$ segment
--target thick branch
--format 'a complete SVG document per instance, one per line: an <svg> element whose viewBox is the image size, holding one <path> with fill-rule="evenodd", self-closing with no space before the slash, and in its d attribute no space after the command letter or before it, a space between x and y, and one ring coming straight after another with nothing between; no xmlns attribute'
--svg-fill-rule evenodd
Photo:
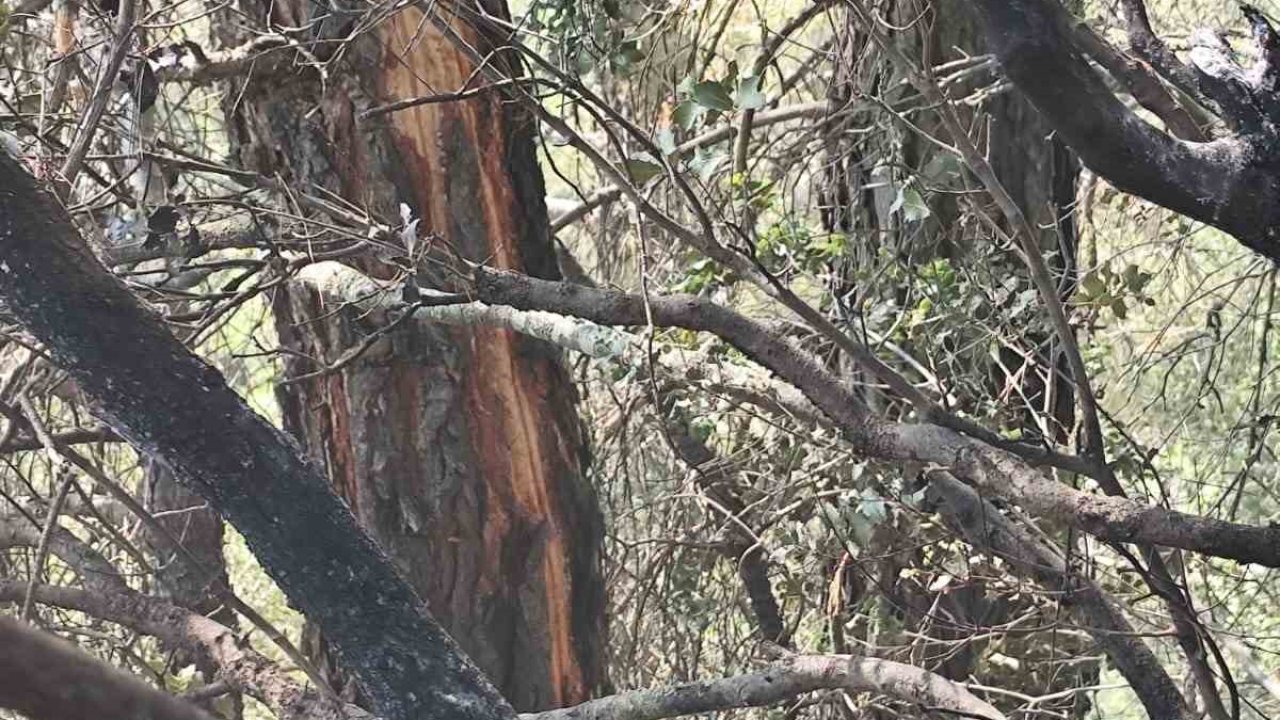
<svg viewBox="0 0 1280 720"><path fill-rule="evenodd" d="M1074 32L1073 41L1102 67L1143 107L1157 116L1176 137L1184 140L1201 142L1209 139L1193 115L1174 95L1146 63L1132 58L1118 51L1081 20L1076 19L1073 26Z"/></svg>
<svg viewBox="0 0 1280 720"><path fill-rule="evenodd" d="M217 669L217 678L236 690L246 693L265 703L280 720L345 720L344 709L354 718L367 715L356 709L335 707L314 690L303 686L282 672L268 660L237 639L233 631L214 620L169 603L124 589L107 592L93 592L67 587L40 585L35 588L34 598L40 603L81 612L163 640L169 646L182 648L205 658ZM0 600L11 601L23 597L25 584L0 579Z"/></svg>
<svg viewBox="0 0 1280 720"><path fill-rule="evenodd" d="M1083 54L1071 42L1070 19L1056 0L971 0L984 22L989 48L997 55L1005 72L1090 169L1120 189L1223 230L1270 258L1280 259L1280 179L1264 138L1236 137L1205 143L1185 143L1167 135L1128 110L1089 66Z"/></svg>
<svg viewBox="0 0 1280 720"><path fill-rule="evenodd" d="M111 592L127 590L127 586L115 567L103 556L92 547L64 528L55 526L50 537L49 551L78 574L81 582L86 588L96 592ZM35 547L40 541L41 529L24 517L14 516L0 516L0 550L18 546Z"/></svg>
<svg viewBox="0 0 1280 720"><path fill-rule="evenodd" d="M1136 54L1148 62L1159 72L1186 93L1193 96L1200 95L1199 87L1196 76L1189 66L1182 62L1161 38L1155 33L1148 15L1144 0L1121 0L1130 46Z"/></svg>
<svg viewBox="0 0 1280 720"><path fill-rule="evenodd" d="M1044 478L1041 473L1009 455L937 426L886 423L880 427L874 453L886 459L925 461L949 467L975 486L1018 503L1035 516L1058 518L1104 541L1162 545L1269 567L1280 567L1280 525L1252 526L1156 507L1123 497L1090 494Z"/></svg>
<svg viewBox="0 0 1280 720"><path fill-rule="evenodd" d="M97 429L83 428L52 434L53 439L60 444L70 445L117 442L119 438L109 429ZM44 447L37 438L25 435L18 435L5 442L0 444L0 453L8 453L41 449Z"/></svg>
<svg viewBox="0 0 1280 720"><path fill-rule="evenodd" d="M289 48L293 44L285 36L267 33L256 37L243 45L207 53L193 42L174 45L152 52L151 57L162 65L157 71L158 79L166 81L178 81L196 84L206 84L230 78L243 77L251 74L260 76L277 72L289 66L290 57L284 53L274 52ZM185 61L190 56L191 62Z"/></svg>
<svg viewBox="0 0 1280 720"><path fill-rule="evenodd" d="M1248 563L1280 568L1280 526L1255 527L1177 512L1118 497L1095 496L1046 479L1040 472L1004 452L938 425L892 423L872 417L853 392L809 358L773 335L759 323L702 298L690 296L639 297L480 268L476 272L477 293L483 301L573 315L603 324L644 325L651 319L655 325L712 332L800 389L808 399L839 424L848 439L867 455L885 460L924 462L954 469L966 481L1024 506L1037 515L1059 518L1079 529L1109 541L1146 543L1176 547Z"/></svg>
<svg viewBox="0 0 1280 720"><path fill-rule="evenodd" d="M1175 720L1191 716L1178 688L1155 655L1134 630L1118 607L1097 584L1086 576L1072 572L1062 554L1046 540L1003 514L971 487L960 481L951 472L930 472L930 495L941 501L940 512L945 521L978 550L1006 560L1019 573L1058 593L1059 601L1090 634L1139 697L1151 718Z"/></svg>
<svg viewBox="0 0 1280 720"><path fill-rule="evenodd" d="M101 253L103 262L111 266L124 265L177 256L192 258L222 249L267 247L273 241L262 221L253 218L246 220L227 220L210 223L198 227L198 240L194 243L189 243L180 248L171 247L164 243L148 243L141 241L130 244L119 244L104 248Z"/></svg>
<svg viewBox="0 0 1280 720"><path fill-rule="evenodd" d="M229 387L218 372L193 355L112 276L103 269L77 235L64 210L6 155L0 158L0 297L13 317L44 344L57 363L67 371L109 426L140 450L168 466L179 479L201 495L244 535L250 547L293 604L320 627L370 698L377 713L388 720L429 717L445 720L488 720L512 716L513 711L443 631L385 555L370 540L318 470L306 461L294 442L252 411Z"/></svg>
<svg viewBox="0 0 1280 720"><path fill-rule="evenodd" d="M154 689L141 681L84 653L71 644L7 618L0 617L0 706L16 710L32 720L100 720L107 717L144 718L151 720L213 720L210 716L192 705Z"/></svg>
<svg viewBox="0 0 1280 720"><path fill-rule="evenodd" d="M503 328L541 339L556 345L597 358L617 357L628 351L628 338L613 329L566 318L562 315L535 311L525 312L502 306L492 306L479 302L420 306L414 310L414 318L422 322L464 326L480 325ZM318 292L329 302L352 304L364 312L402 310L409 306L392 289L349 266L335 261L326 261L305 266L295 277L299 282Z"/></svg>
<svg viewBox="0 0 1280 720"><path fill-rule="evenodd" d="M712 332L795 387L840 427L851 444L870 457L949 468L986 492L1004 497L1087 530L1118 533L1117 527L1096 527L1089 512L1077 513L1075 503L1099 502L1148 511L1163 520L1168 512L1118 498L1099 498L1045 480L1037 471L992 447L939 426L892 423L872 417L853 391L806 355L775 336L761 324L701 298L678 296L640 298L616 292L534 279L512 273L478 268L476 274L477 293L484 301L574 315L604 324L641 325L651 320L656 325ZM1146 646L1133 640L1122 615L1095 586L1068 578L1062 557L1030 542L1007 522L997 523L988 519L1001 517L976 493L944 472L935 484L945 490L948 511L976 547L993 547L1046 585L1060 590L1073 583L1079 587L1069 600L1137 692L1153 717L1180 718L1186 714L1179 691ZM1280 528L1263 529L1237 526L1254 533L1261 545L1271 536L1269 559L1280 562ZM1153 541L1142 536L1147 527L1125 528L1139 536L1125 539ZM1246 552L1232 544L1228 551Z"/></svg>
<svg viewBox="0 0 1280 720"><path fill-rule="evenodd" d="M1259 59L1251 80L1254 87L1261 93L1269 95L1274 94L1280 87L1280 37L1268 19L1257 8L1244 3L1240 9L1249 23L1259 54Z"/></svg>
<svg viewBox="0 0 1280 720"><path fill-rule="evenodd" d="M891 696L937 710L968 717L1001 720L1005 717L996 708L972 695L963 686L915 666L885 660L844 656L796 656L771 665L758 672L718 679L618 694L564 709L520 715L521 720L656 720L739 708L768 706L812 691L841 689L850 692L873 692Z"/></svg>

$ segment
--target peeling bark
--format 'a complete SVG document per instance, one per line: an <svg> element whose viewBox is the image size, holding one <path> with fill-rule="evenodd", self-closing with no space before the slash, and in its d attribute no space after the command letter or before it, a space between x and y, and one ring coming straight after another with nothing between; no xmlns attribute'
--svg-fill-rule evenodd
<svg viewBox="0 0 1280 720"><path fill-rule="evenodd" d="M277 334L291 352L284 365L286 378L311 377L281 386L279 394L285 426L326 469L335 488L436 613L449 632L519 709L538 710L584 701L604 685L604 596L599 556L603 530L595 497L584 475L586 456L573 388L558 349L503 329L405 324L339 371L316 374L378 329L377 322L354 311L335 314L320 294L295 283L274 296ZM407 6L348 44L323 85L305 70L282 84L276 76L238 96L229 121L246 167L296 183L323 187L382 217L395 217L402 202L419 219L422 242L435 235L471 259L548 278L559 278L534 150L532 118L499 92L481 93L456 102L422 105L362 120L364 112L388 102L465 88L475 67L417 8ZM314 22L315 4L291 0L256 4L253 11L267 21L295 27ZM372 254L349 260L368 276L385 280L393 270ZM456 19L453 27L477 48L487 48L486 39ZM449 277L421 277L422 284L448 288Z"/></svg>

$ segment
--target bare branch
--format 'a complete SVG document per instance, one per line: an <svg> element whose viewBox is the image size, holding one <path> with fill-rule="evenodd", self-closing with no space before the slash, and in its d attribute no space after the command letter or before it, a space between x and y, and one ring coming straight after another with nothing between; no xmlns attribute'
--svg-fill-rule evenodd
<svg viewBox="0 0 1280 720"><path fill-rule="evenodd" d="M247 693L267 705L280 720L339 720L368 716L357 708L336 707L316 690L304 687L236 637L232 630L209 618L164 601L139 594L123 588L108 592L92 592L66 587L35 585L34 597L40 603L81 612L160 639L170 646L183 648L206 658L217 668L217 678L236 690ZM25 589L20 583L0 579L0 600L10 601L22 597Z"/></svg>
<svg viewBox="0 0 1280 720"><path fill-rule="evenodd" d="M111 50L100 67L88 108L83 113L61 169L61 181L71 186L82 167L113 91L113 87L131 47L131 38L136 10L137 0L120 0Z"/></svg>
<svg viewBox="0 0 1280 720"><path fill-rule="evenodd" d="M33 720L99 720L105 717L147 718L151 720L213 720L194 706L161 692L130 676L84 653L72 645L11 619L0 617L0 678L0 705L20 712Z"/></svg>
<svg viewBox="0 0 1280 720"><path fill-rule="evenodd" d="M656 720L739 708L768 706L816 690L838 690L879 693L924 706L928 710L948 712L967 717L1001 720L1006 717L994 707L974 696L961 685L915 666L879 659L833 655L829 656L794 656L754 673L613 695L569 708L521 715L521 720Z"/></svg>
<svg viewBox="0 0 1280 720"><path fill-rule="evenodd" d="M1038 516L1059 518L1106 541L1148 543L1186 549L1242 562L1280 568L1280 526L1255 527L1168 510L1120 497L1096 496L1047 480L1040 472L1001 450L938 425L892 423L873 417L851 389L807 356L774 336L759 323L702 298L690 296L640 297L544 280L480 267L474 273L478 295L483 301L567 314L610 325L644 325L650 320L656 325L712 332L800 389L806 397L840 425L846 436L862 453L885 460L930 463L950 468L967 481L1024 506Z"/></svg>
<svg viewBox="0 0 1280 720"><path fill-rule="evenodd" d="M157 71L157 79L164 81L179 81L194 84L204 84L245 75L251 72L256 76L278 71L288 57L279 51L292 47L293 43L283 35L268 33L256 37L243 45L222 50L206 53L193 43L176 45L166 49L175 56ZM191 55L194 62L184 62L180 56Z"/></svg>
<svg viewBox="0 0 1280 720"><path fill-rule="evenodd" d="M127 586L118 571L105 557L65 528L55 526L49 538L49 549L51 553L76 572L84 586L96 592L107 592L125 590ZM18 546L36 547L41 543L42 534L39 528L24 517L0 515L0 549Z"/></svg>

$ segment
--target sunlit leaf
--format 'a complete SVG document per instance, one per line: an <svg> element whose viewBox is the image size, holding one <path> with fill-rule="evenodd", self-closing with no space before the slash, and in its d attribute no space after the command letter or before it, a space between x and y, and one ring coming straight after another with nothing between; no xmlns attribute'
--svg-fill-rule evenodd
<svg viewBox="0 0 1280 720"><path fill-rule="evenodd" d="M719 111L728 111L734 109L734 103L730 93L723 83L712 81L702 81L693 86L692 95L695 102L706 108Z"/></svg>
<svg viewBox="0 0 1280 720"><path fill-rule="evenodd" d="M767 102L765 95L761 91L761 84L762 78L758 76L751 76L739 79L736 97L736 106L741 110L754 110L764 107Z"/></svg>
<svg viewBox="0 0 1280 720"><path fill-rule="evenodd" d="M661 165L650 161L637 158L631 158L624 163L624 167L632 182L638 185L643 185L655 177L663 173L663 169Z"/></svg>
<svg viewBox="0 0 1280 720"><path fill-rule="evenodd" d="M920 193L912 187L903 185L890 208L891 212L901 212L904 219L910 222L918 222L929 217L931 212Z"/></svg>
<svg viewBox="0 0 1280 720"><path fill-rule="evenodd" d="M705 113L705 108L691 100L684 100L677 105L673 113L673 121L682 129L686 131L691 130Z"/></svg>

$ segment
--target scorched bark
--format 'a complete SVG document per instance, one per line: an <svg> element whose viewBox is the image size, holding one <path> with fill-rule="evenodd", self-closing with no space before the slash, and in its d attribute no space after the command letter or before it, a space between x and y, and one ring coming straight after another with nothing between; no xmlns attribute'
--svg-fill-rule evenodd
<svg viewBox="0 0 1280 720"><path fill-rule="evenodd" d="M290 439L252 411L213 368L192 354L99 263L80 239L64 209L9 156L0 156L0 302L75 380L103 420L140 451L164 463L211 504L244 535L252 551L298 609L320 626L367 692L377 713L387 720L430 717L445 720L487 720L514 715L510 707L447 636L380 549L358 527L352 515Z"/></svg>

